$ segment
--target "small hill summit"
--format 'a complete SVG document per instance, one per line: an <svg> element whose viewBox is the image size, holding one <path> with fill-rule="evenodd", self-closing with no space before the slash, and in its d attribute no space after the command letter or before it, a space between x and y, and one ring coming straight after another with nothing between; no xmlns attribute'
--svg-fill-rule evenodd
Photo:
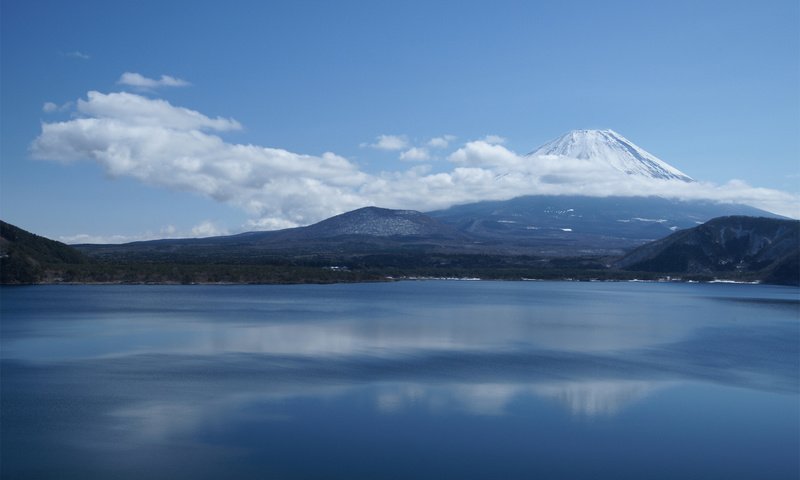
<svg viewBox="0 0 800 480"><path fill-rule="evenodd" d="M303 228L304 234L316 237L333 237L351 235L364 235L381 237L402 236L424 236L449 235L454 233L451 228L423 213L411 210L398 210L382 208L372 206L362 208L335 216L310 226Z"/></svg>

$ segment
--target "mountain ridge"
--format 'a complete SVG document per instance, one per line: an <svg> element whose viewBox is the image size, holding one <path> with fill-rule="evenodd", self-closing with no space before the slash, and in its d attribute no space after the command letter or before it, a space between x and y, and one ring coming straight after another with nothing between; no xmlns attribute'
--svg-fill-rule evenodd
<svg viewBox="0 0 800 480"><path fill-rule="evenodd" d="M524 196L504 201L489 201L455 206L448 209L424 213L411 210L397 210L374 207L366 207L343 213L308 226L272 231L257 231L217 237L153 240L132 242L127 244L77 244L78 249L93 255L123 253L134 254L159 252L164 255L188 251L211 251L220 248L280 252L295 251L318 252L389 249L398 247L472 253L478 252L556 256L595 255L621 255L626 250L666 236L677 230L691 227L715 217L732 215L773 216L767 212L746 206L694 201L688 202L651 197Z"/></svg>
<svg viewBox="0 0 800 480"><path fill-rule="evenodd" d="M199 239L188 239L184 242L158 241L124 245L101 245L79 250L4 224L0 244L0 284L70 283L328 283L362 281L384 281L400 278L475 278L517 280L534 278L543 279L618 280L679 278L685 280L729 280L794 285L800 284L800 221L769 218L733 216L719 218L642 246L625 256L615 258L606 256L552 257L532 255L532 250L497 249L467 242L456 245L424 235L369 236L349 233L307 243L299 247L280 235L270 240L278 243L247 242L231 237L222 237L227 243L203 242ZM393 216L421 216L420 212L375 210L365 213Z"/></svg>

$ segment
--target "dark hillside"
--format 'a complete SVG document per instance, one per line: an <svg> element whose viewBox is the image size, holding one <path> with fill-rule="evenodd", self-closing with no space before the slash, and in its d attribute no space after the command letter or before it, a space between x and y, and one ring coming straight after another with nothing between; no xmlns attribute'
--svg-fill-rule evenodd
<svg viewBox="0 0 800 480"><path fill-rule="evenodd" d="M756 279L773 283L800 285L800 221L754 217L732 216L714 219L702 225L676 233L658 241L641 246L617 261L615 267L625 270L677 274L708 275L735 280Z"/></svg>
<svg viewBox="0 0 800 480"><path fill-rule="evenodd" d="M36 283L41 281L47 276L49 271L60 265L71 264L83 264L87 262L87 258L79 251L63 243L51 240L31 233L5 222L0 221L0 283L7 284L17 284Z"/></svg>

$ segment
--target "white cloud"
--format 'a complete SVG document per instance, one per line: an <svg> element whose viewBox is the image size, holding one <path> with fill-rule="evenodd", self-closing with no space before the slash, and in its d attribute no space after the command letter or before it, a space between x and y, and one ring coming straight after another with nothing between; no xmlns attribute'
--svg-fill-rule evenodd
<svg viewBox="0 0 800 480"><path fill-rule="evenodd" d="M274 229L309 224L342 212L369 205L426 211L479 200L501 200L529 194L606 196L613 195L660 195L671 198L700 199L744 203L785 215L800 217L800 197L776 190L751 187L742 181L732 181L722 186L707 183L658 180L626 175L612 169L593 166L582 160L551 156L535 157L522 156L501 145L483 140L469 141L449 156L453 169L433 172L429 167L418 165L404 170L367 174L347 159L332 153L308 155L258 145L229 143L219 136L220 132L242 127L235 120L209 117L193 110L175 106L166 101L127 93L109 93L89 92L86 99L77 101L76 117L67 121L43 123L41 133L30 147L35 158L68 162L88 160L98 163L111 175L133 177L147 184L196 193L236 206L251 215L247 227L259 229ZM216 226L200 224L191 235L214 234ZM378 137L378 143L408 142L399 136ZM421 155L422 147L410 147L404 152L408 157Z"/></svg>
<svg viewBox="0 0 800 480"><path fill-rule="evenodd" d="M403 152L400 156L400 160L413 161L424 161L430 159L430 154L428 150L424 148L420 147L413 147Z"/></svg>
<svg viewBox="0 0 800 480"><path fill-rule="evenodd" d="M457 137L453 135L444 135L439 137L435 137L431 139L427 142L427 146L431 148L443 149L448 147L450 143L456 139Z"/></svg>
<svg viewBox="0 0 800 480"><path fill-rule="evenodd" d="M152 89L162 87L181 87L190 86L191 84L184 80L166 75L161 75L160 79L152 79L144 76L138 73L130 72L124 72L121 76L117 83L140 88Z"/></svg>
<svg viewBox="0 0 800 480"><path fill-rule="evenodd" d="M388 135L382 134L377 137L375 142L371 144L362 144L362 146L367 146L378 149L393 151L405 149L409 147L409 143L408 138L404 135Z"/></svg>
<svg viewBox="0 0 800 480"><path fill-rule="evenodd" d="M119 121L127 126L155 126L173 129L181 131L200 130L214 130L221 131L241 129L241 125L235 120L218 117L212 119L196 111L174 106L165 100L151 99L142 96L124 92L105 94L91 90L87 95L87 100L78 100L77 105L78 112L84 116L101 120L112 120Z"/></svg>
<svg viewBox="0 0 800 480"><path fill-rule="evenodd" d="M86 99L78 102L79 117L64 122L42 123L42 132L31 146L32 155L36 158L69 162L87 159L97 162L112 176L130 176L149 184L197 193L238 206L263 221L271 220L282 225L306 224L351 208L363 206L366 200L357 193L368 177L347 160L332 153L315 156L298 154L280 149L228 143L208 131L223 131L241 127L233 120L207 117L195 111L174 106L163 100L156 100L128 93L104 94L90 91Z"/></svg>
<svg viewBox="0 0 800 480"><path fill-rule="evenodd" d="M513 167L522 164L524 160L520 156L500 145L489 143L484 140L469 142L466 145L452 153L449 158L451 162L461 165L488 167Z"/></svg>

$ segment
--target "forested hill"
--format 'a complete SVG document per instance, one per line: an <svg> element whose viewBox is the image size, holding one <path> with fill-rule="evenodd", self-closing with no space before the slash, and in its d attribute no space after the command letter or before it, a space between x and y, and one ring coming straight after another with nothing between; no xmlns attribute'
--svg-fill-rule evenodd
<svg viewBox="0 0 800 480"><path fill-rule="evenodd" d="M740 216L729 216L715 219L693 228L677 232L665 238L639 247L616 262L617 268L678 275L711 275L723 278L759 280L768 283L800 285L800 221Z"/></svg>
<svg viewBox="0 0 800 480"><path fill-rule="evenodd" d="M39 236L7 223L0 221L0 282L4 284L27 283L38 283L47 279L53 269L59 266L69 264L84 264L88 262L84 254L66 244Z"/></svg>
<svg viewBox="0 0 800 480"><path fill-rule="evenodd" d="M135 261L120 259L107 260L91 258L71 246L36 235L13 225L0 221L0 284L11 285L71 283L88 284L104 283L143 284L234 283L246 284L323 283L354 282L384 280L386 276L377 271L352 271L345 269L331 268L329 263L299 261L293 258L261 259L256 263L248 263L242 258L228 259L224 262L215 262L203 256L184 258L179 261L169 257L145 258Z"/></svg>

